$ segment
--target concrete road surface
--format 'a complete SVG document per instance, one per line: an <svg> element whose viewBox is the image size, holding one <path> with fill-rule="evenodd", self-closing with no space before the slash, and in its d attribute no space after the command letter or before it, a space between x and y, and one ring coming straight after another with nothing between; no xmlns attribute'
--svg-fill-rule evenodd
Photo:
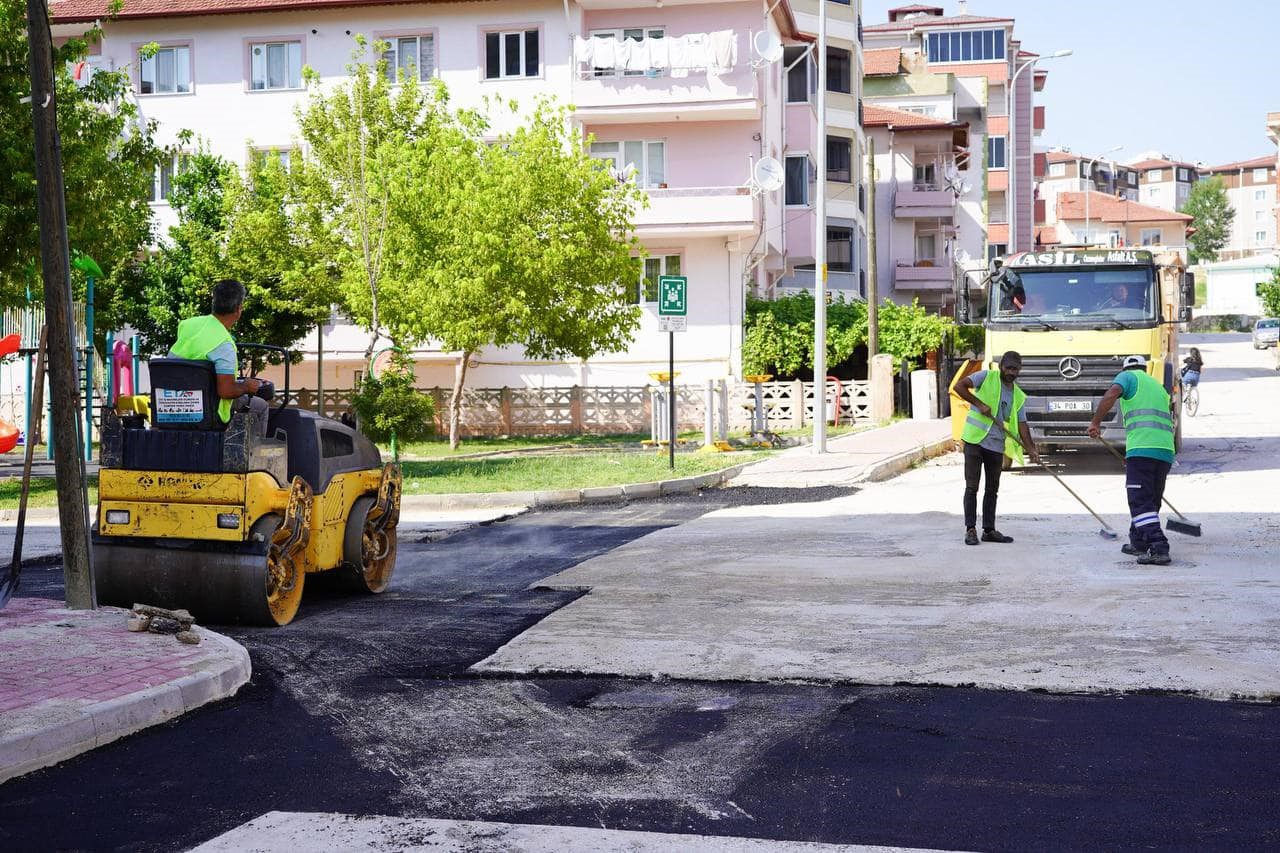
<svg viewBox="0 0 1280 853"><path fill-rule="evenodd" d="M1208 336L1185 342L1200 346L1206 362L1199 415L1186 423L1184 450L1166 493L1182 511L1205 526L1203 539L1172 535L1174 565L1144 568L1119 552L1119 543L1098 537L1099 525L1050 477L1033 468L1005 475L1001 491L999 528L1017 539L1012 545L962 545L962 470L956 454L850 496L819 503L728 508L647 536L547 579L541 586L590 592L543 620L476 666L483 672L553 672L755 680L795 679L868 684L933 684L1058 691L1183 691L1214 698L1280 696L1280 499L1280 383L1267 354L1253 351L1244 338ZM1120 463L1100 452L1059 454L1054 461L1069 483L1122 533L1129 526Z"/></svg>

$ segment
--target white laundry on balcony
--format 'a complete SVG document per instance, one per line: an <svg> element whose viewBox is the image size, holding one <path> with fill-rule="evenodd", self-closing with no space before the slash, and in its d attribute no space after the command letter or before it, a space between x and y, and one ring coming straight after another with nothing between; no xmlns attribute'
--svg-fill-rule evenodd
<svg viewBox="0 0 1280 853"><path fill-rule="evenodd" d="M712 75L728 73L737 63L738 48L736 35L731 29L707 33L695 33L672 37L634 39L630 38L620 40L610 37L575 37L575 60L586 69L586 74L610 70L653 73L669 71L672 77L686 77L690 71L704 71Z"/></svg>

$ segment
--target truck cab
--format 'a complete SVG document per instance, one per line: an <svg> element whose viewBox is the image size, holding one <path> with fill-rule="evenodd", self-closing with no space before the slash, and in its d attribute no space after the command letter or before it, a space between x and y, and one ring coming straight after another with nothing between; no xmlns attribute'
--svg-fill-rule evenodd
<svg viewBox="0 0 1280 853"><path fill-rule="evenodd" d="M992 262L989 285L982 301L986 362L995 362L1005 351L1016 350L1023 355L1023 368L1018 383L1027 395L1025 407L1028 425L1036 442L1048 447L1090 445L1086 430L1099 401L1121 369L1125 356L1144 355L1150 375L1161 381L1172 398L1176 441L1181 443L1177 326L1188 321L1194 301L1194 281L1175 252L1158 254L1143 249L1070 249L1016 254ZM1103 424L1103 438L1116 445L1124 444L1125 432L1116 407Z"/></svg>

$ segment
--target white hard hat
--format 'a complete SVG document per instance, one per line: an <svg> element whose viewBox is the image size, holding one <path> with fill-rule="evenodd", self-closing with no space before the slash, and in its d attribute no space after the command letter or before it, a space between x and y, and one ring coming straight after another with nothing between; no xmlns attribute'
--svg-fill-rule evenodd
<svg viewBox="0 0 1280 853"><path fill-rule="evenodd" d="M1122 369L1127 369L1135 367L1146 367L1147 361L1145 357L1141 355L1131 355L1125 357L1122 364Z"/></svg>

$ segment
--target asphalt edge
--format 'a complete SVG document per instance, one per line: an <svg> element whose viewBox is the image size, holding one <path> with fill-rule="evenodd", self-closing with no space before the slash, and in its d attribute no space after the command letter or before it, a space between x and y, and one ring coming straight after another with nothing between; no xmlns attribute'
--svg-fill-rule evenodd
<svg viewBox="0 0 1280 853"><path fill-rule="evenodd" d="M219 646L230 654L230 661L213 660L196 665L204 667L179 679L89 706L77 718L35 731L0 740L0 783L61 762L149 727L166 722L205 704L232 696L251 679L252 669L248 651L236 641L198 626L193 627L201 638L201 645L208 643Z"/></svg>
<svg viewBox="0 0 1280 853"><path fill-rule="evenodd" d="M955 450L955 440L949 436L941 440L918 446L875 463L862 472L853 482L881 482L892 478L924 462Z"/></svg>

